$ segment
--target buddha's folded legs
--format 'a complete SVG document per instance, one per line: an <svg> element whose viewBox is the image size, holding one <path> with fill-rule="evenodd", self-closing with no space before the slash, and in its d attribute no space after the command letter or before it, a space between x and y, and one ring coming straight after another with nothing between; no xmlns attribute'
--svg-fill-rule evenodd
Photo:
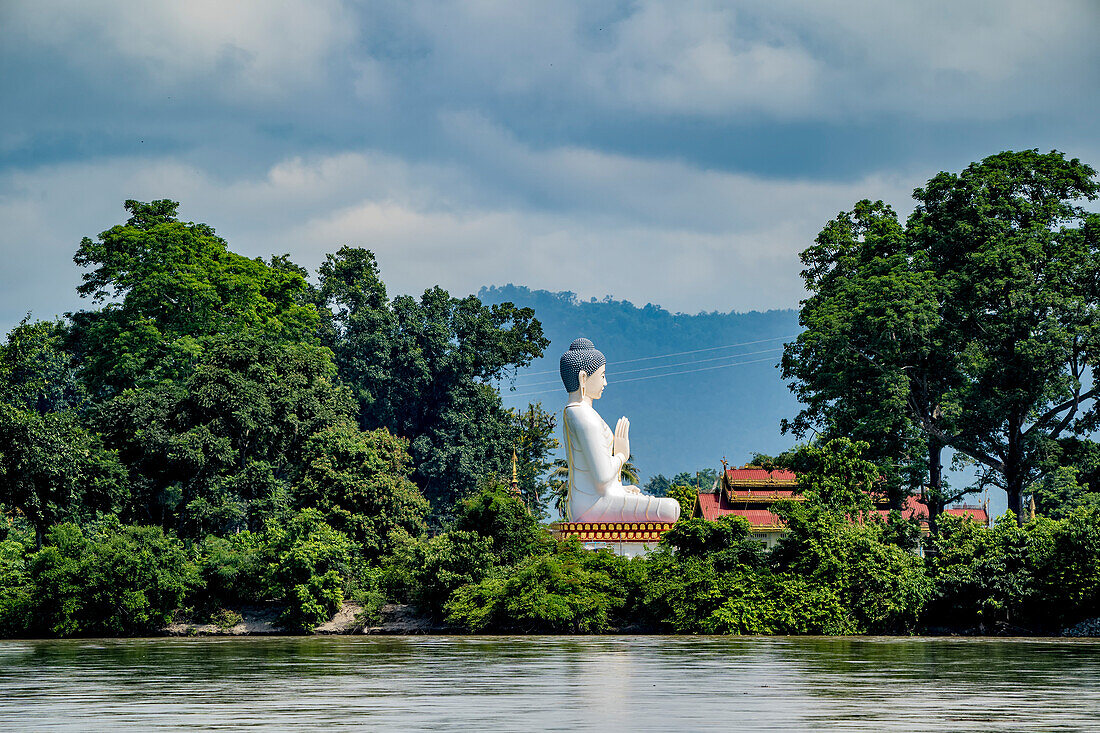
<svg viewBox="0 0 1100 733"><path fill-rule="evenodd" d="M680 505L675 499L653 497L641 494L618 494L603 496L579 516L572 516L572 522L657 522L672 523L678 519L680 512Z"/></svg>

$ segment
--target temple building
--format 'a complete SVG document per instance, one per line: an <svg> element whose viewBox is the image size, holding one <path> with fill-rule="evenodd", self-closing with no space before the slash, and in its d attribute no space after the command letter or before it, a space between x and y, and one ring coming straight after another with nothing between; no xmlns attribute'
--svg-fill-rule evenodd
<svg viewBox="0 0 1100 733"><path fill-rule="evenodd" d="M709 492L699 492L692 517L700 517L712 521L722 516L733 515L745 518L752 526L753 535L769 548L773 548L784 531L780 520L771 510L773 503L780 501L802 501L802 497L797 494L798 482L795 473L785 470L766 470L760 467L747 465L740 468L727 468ZM946 508L944 513L955 516L967 516L987 527L989 523L988 506L984 503L980 505L963 505ZM905 519L915 518L921 522L926 533L928 509L914 497L909 497L901 513ZM875 509L884 519L890 510L884 504Z"/></svg>

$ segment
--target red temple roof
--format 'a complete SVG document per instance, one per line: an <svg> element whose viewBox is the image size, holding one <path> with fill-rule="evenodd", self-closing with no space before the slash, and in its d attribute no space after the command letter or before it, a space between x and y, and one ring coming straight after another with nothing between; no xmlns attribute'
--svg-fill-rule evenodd
<svg viewBox="0 0 1100 733"><path fill-rule="evenodd" d="M728 485L737 486L744 484L751 485L763 483L770 484L776 484L797 485L797 477L793 472L783 469L770 471L757 467L747 466L740 468L731 468L726 470L725 477Z"/></svg>
<svg viewBox="0 0 1100 733"><path fill-rule="evenodd" d="M751 505L768 504L776 498L799 500L790 490L771 491L753 491L750 499L748 492L734 491L732 501L724 492L698 494L698 505L702 518L712 521L722 516L733 515L747 519L755 531L776 530L782 526L779 518L765 507ZM944 509L946 514L954 516L967 516L985 525L989 522L988 511L982 506L966 505ZM904 519L916 519L926 522L928 515L927 507L915 497L909 497L901 513ZM888 516L889 509L879 508L874 511L884 519ZM773 498L773 493L779 496Z"/></svg>

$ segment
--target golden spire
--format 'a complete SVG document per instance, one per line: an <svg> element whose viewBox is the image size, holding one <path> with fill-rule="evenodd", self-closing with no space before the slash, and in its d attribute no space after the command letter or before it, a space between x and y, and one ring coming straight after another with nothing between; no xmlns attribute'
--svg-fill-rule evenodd
<svg viewBox="0 0 1100 733"><path fill-rule="evenodd" d="M517 473L517 457L515 449L513 449L512 466L512 479L511 484L513 492L518 495L519 491L519 485Z"/></svg>

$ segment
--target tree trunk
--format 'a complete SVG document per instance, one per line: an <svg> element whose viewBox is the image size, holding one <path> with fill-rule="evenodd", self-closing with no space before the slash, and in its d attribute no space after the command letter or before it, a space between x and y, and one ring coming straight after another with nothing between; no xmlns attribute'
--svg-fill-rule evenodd
<svg viewBox="0 0 1100 733"><path fill-rule="evenodd" d="M1008 508L1016 515L1017 521L1019 526L1023 526L1029 520L1023 502L1023 490L1022 481L1012 480L1007 487Z"/></svg>
<svg viewBox="0 0 1100 733"><path fill-rule="evenodd" d="M937 441L929 440L928 470L929 478L927 495L924 502L928 510L929 532L932 537L938 537L938 519L943 510L942 491L942 453L943 445Z"/></svg>

